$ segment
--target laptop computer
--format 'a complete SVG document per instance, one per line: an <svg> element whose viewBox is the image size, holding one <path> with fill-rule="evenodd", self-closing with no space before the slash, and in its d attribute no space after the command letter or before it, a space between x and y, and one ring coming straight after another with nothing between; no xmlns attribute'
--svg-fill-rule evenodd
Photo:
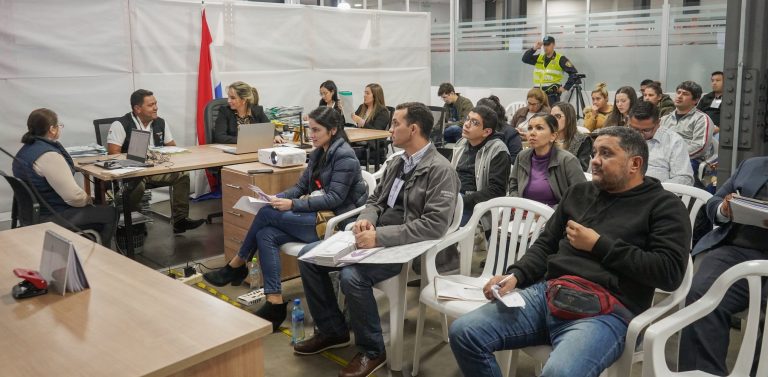
<svg viewBox="0 0 768 377"><path fill-rule="evenodd" d="M221 149L226 153L235 154L256 153L260 149L269 148L273 147L275 126L271 123L258 123L256 124L243 124L238 127L238 134L236 147L228 147Z"/></svg>
<svg viewBox="0 0 768 377"><path fill-rule="evenodd" d="M154 165L146 163L147 155L151 134L149 131L144 131L136 129L131 130L131 136L128 147L127 155L127 159L113 159L99 162L94 165L110 170L128 167L148 167Z"/></svg>

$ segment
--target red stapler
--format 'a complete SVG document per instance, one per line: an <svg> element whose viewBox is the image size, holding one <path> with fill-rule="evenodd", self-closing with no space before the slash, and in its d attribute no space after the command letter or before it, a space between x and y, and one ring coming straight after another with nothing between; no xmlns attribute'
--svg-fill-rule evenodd
<svg viewBox="0 0 768 377"><path fill-rule="evenodd" d="M18 268L13 270L14 274L18 277L25 279L13 287L12 292L12 296L17 299L32 297L44 294L48 292L48 282L42 277L38 271Z"/></svg>

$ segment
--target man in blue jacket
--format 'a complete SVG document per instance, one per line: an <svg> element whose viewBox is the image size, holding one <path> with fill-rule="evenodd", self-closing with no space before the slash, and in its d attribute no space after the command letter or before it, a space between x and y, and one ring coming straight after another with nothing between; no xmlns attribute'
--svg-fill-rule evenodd
<svg viewBox="0 0 768 377"><path fill-rule="evenodd" d="M707 214L710 220L719 227L706 234L694 247L692 255L702 258L701 265L694 276L691 289L686 299L688 305L703 296L721 274L731 267L742 262L768 258L768 222L762 227L734 223L730 203L734 195L764 200L768 200L768 156L753 158L743 161L731 177L706 204ZM729 341L730 318L734 314L745 310L748 306L748 288L745 280L741 280L731 287L715 310L703 318L683 329L680 345L680 371L698 370L717 375L725 375L729 372L725 363ZM767 299L763 289L763 300Z"/></svg>

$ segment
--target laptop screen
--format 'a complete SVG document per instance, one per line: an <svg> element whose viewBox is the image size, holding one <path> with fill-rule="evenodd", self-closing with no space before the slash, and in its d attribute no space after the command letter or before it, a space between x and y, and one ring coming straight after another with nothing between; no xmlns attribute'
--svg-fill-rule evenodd
<svg viewBox="0 0 768 377"><path fill-rule="evenodd" d="M127 158L133 160L145 162L151 134L150 132L133 129L131 132L131 140L130 138L127 154Z"/></svg>

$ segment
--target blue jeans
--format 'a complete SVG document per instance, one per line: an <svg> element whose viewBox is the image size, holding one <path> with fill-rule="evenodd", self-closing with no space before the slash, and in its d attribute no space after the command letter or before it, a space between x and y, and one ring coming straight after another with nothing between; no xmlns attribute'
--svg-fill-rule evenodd
<svg viewBox="0 0 768 377"><path fill-rule="evenodd" d="M619 358L623 350L627 328L627 324L617 315L603 315L577 320L562 320L552 316L547 307L545 293L546 286L543 281L520 291L526 303L526 308L509 308L497 301L485 305L461 317L451 325L449 334L451 348L462 372L466 376L502 376L501 371L492 353L500 350L515 349L539 345L553 345L553 351L542 371L543 377L560 376L597 376Z"/></svg>
<svg viewBox="0 0 768 377"><path fill-rule="evenodd" d="M462 127L457 125L452 125L444 129L444 139L445 143L455 143L459 141L462 137Z"/></svg>
<svg viewBox="0 0 768 377"><path fill-rule="evenodd" d="M308 308L321 334L333 337L346 337L349 331L345 322L344 317L337 304L337 299L328 273L334 271L340 271L340 285L347 301L356 344L360 352L364 353L371 358L375 358L385 352L385 348L377 305L371 288L377 283L397 275L401 272L402 264L356 264L338 268L321 266L310 263L299 261L299 267ZM301 256L319 244L317 242L306 246L300 251Z"/></svg>
<svg viewBox="0 0 768 377"><path fill-rule="evenodd" d="M249 229L244 241L238 253L239 258L247 261L257 248L263 277L264 289L265 294L281 293L281 283L280 274L281 268L279 250L280 245L290 242L300 242L309 243L318 241L315 228L316 212L307 212L279 211L271 207L263 207L257 214Z"/></svg>

